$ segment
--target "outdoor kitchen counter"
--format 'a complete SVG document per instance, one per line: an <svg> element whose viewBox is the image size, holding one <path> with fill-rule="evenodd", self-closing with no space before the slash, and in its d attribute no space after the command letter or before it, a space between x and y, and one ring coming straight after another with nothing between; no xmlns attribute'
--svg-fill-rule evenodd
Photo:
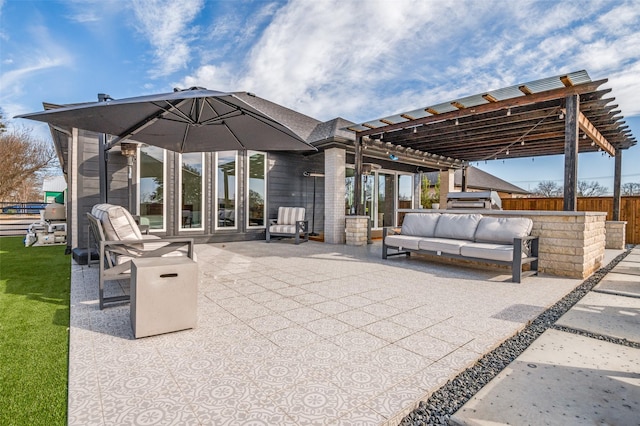
<svg viewBox="0 0 640 426"><path fill-rule="evenodd" d="M468 214L479 213L485 216L513 216L530 218L533 222L533 228L531 234L539 237L539 272L559 276L584 279L600 268L604 258L606 238L606 212L588 212L501 210L471 209L432 210L428 209L398 209L400 213L414 212L419 213L433 212L459 214Z"/></svg>

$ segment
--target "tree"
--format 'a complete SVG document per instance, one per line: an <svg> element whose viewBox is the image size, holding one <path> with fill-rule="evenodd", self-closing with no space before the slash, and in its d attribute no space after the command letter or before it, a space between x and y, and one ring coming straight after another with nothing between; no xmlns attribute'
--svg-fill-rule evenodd
<svg viewBox="0 0 640 426"><path fill-rule="evenodd" d="M640 195L640 183L636 183L628 182L630 183L626 183L621 186L621 191L622 195L629 196L636 195Z"/></svg>
<svg viewBox="0 0 640 426"><path fill-rule="evenodd" d="M56 158L55 150L51 143L36 139L32 134L31 129L23 128L8 128L2 117L0 117L0 155L0 200L5 201L26 202L41 198L41 188L42 176L47 168L55 164Z"/></svg>
<svg viewBox="0 0 640 426"><path fill-rule="evenodd" d="M577 196L582 197L595 197L603 195L608 191L608 188L601 185L598 181L593 181L589 182L580 180L577 184Z"/></svg>
<svg viewBox="0 0 640 426"><path fill-rule="evenodd" d="M541 197L557 197L562 195L563 191L563 187L559 185L553 181L540 181L536 187L533 191L534 194Z"/></svg>
<svg viewBox="0 0 640 426"><path fill-rule="evenodd" d="M436 182L432 184L426 175L423 175L421 186L421 204L423 208L431 208L434 203L439 203L440 191L440 176L438 173L438 177Z"/></svg>

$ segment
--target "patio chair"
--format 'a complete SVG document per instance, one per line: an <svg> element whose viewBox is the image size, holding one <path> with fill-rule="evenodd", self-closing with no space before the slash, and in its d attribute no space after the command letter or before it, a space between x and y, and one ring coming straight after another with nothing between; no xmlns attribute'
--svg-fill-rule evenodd
<svg viewBox="0 0 640 426"><path fill-rule="evenodd" d="M277 219L270 219L268 227L266 229L266 241L269 242L273 236L282 237L295 238L295 243L296 245L300 243L300 237L302 236L303 242L307 242L309 238L308 226L308 222L305 218L305 208L299 207L279 207Z"/></svg>
<svg viewBox="0 0 640 426"><path fill-rule="evenodd" d="M187 256L195 261L195 254L193 250L194 242L192 238L163 238L153 235L143 235L131 214L124 207L108 204L98 204L93 207L91 212L86 214L89 222L88 243L88 249L95 247L99 255L99 304L101 310L108 304L130 300L129 295L105 297L104 292L104 281L131 279L131 260L138 258L165 257L170 256ZM89 261L89 266L95 262Z"/></svg>

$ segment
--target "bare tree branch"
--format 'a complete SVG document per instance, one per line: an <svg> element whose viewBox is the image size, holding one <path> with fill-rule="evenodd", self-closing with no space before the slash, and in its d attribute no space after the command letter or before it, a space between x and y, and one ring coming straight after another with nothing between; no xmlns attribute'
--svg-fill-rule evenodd
<svg viewBox="0 0 640 426"><path fill-rule="evenodd" d="M0 200L7 201L32 201L33 191L25 191L25 185L34 189L37 185L37 174L44 171L56 160L56 153L52 143L36 139L32 135L30 129L19 128L0 132Z"/></svg>

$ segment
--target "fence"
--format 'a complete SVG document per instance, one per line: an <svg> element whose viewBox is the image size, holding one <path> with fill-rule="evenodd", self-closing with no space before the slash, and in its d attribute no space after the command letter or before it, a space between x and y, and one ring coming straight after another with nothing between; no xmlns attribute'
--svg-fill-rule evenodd
<svg viewBox="0 0 640 426"><path fill-rule="evenodd" d="M620 221L627 221L626 228L626 242L629 244L640 244L640 196L625 196L621 198L620 215ZM505 210L540 210L563 211L563 198L502 198L502 208ZM581 197L577 199L577 211L592 211L607 212L607 220L612 220L613 212L613 197Z"/></svg>

